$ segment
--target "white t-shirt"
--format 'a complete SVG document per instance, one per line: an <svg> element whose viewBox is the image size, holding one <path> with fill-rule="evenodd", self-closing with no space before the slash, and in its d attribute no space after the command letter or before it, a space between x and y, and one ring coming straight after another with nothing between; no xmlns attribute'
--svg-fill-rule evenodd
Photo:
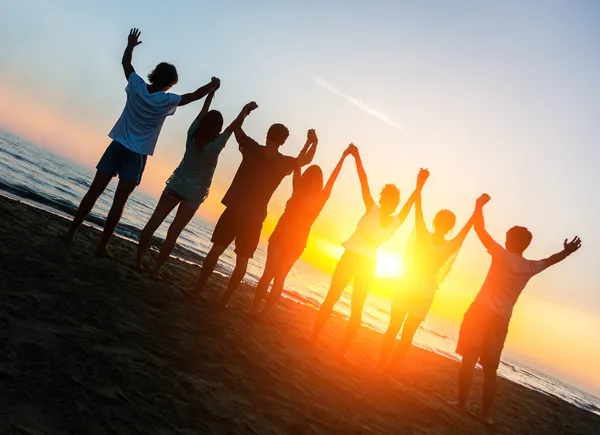
<svg viewBox="0 0 600 435"><path fill-rule="evenodd" d="M378 248L386 241L390 239L399 227L401 223L398 216L393 216L390 223L384 227L380 224L380 209L377 205L373 205L369 211L361 217L353 234L343 245L346 250L360 255L372 258L376 258Z"/></svg>
<svg viewBox="0 0 600 435"><path fill-rule="evenodd" d="M495 242L488 250L492 257L492 262L486 278L478 294L475 299L474 303L489 309L502 316L510 318L512 314L513 308L529 280L534 276L548 267L545 261L541 260L537 261L525 259L521 256L510 252Z"/></svg>
<svg viewBox="0 0 600 435"><path fill-rule="evenodd" d="M129 77L128 83L125 89L127 94L126 104L120 117L110 132L109 137L134 152L145 155L152 155L154 151L159 135L166 117L174 114L181 100L181 96L170 93L162 92L148 93L146 82L136 73L132 72Z"/></svg>

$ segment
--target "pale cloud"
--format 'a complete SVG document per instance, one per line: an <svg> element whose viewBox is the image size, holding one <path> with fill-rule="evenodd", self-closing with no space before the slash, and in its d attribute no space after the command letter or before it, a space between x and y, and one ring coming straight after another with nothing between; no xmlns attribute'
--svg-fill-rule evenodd
<svg viewBox="0 0 600 435"><path fill-rule="evenodd" d="M404 128L399 124L392 120L386 115L368 104L349 95L341 91L337 88L320 77L315 77L315 84L320 87L342 98L356 107L374 117L382 121L403 133Z"/></svg>

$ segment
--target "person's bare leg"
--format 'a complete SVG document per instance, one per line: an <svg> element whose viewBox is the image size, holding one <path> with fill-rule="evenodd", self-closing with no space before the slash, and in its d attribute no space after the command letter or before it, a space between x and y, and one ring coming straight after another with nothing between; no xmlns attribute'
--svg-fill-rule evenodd
<svg viewBox="0 0 600 435"><path fill-rule="evenodd" d="M274 278L274 282L265 307L259 316L261 319L265 317L270 312L280 299L282 293L284 288L286 278L297 259L291 259L286 261L282 261L280 265Z"/></svg>
<svg viewBox="0 0 600 435"><path fill-rule="evenodd" d="M409 311L402 330L400 342L396 348L388 369L389 372L399 365L408 352L411 346L413 338L423 320L422 316L413 314Z"/></svg>
<svg viewBox="0 0 600 435"><path fill-rule="evenodd" d="M317 316L311 337L311 341L315 342L332 312L335 305L341 296L345 288L351 280L354 273L354 256L345 252L340 259L333 274L330 288L323 303L318 311Z"/></svg>
<svg viewBox="0 0 600 435"><path fill-rule="evenodd" d="M484 378L483 387L483 413L482 418L485 424L489 425L493 425L492 412L493 404L496 392L496 385L497 375L495 367L491 369L485 367L484 364L483 371Z"/></svg>
<svg viewBox="0 0 600 435"><path fill-rule="evenodd" d="M204 260L202 266L198 281L195 288L196 291L202 291L206 283L213 272L216 266L221 255L225 251L226 247L219 245L214 244Z"/></svg>
<svg viewBox="0 0 600 435"><path fill-rule="evenodd" d="M101 238L96 250L96 255L100 257L112 257L107 248L109 242L122 216L125 205L129 197L138 184L132 181L126 181L120 180L116 190L112 205L106 220Z"/></svg>
<svg viewBox="0 0 600 435"><path fill-rule="evenodd" d="M181 233L196 213L196 209L190 207L179 205L176 215L168 230L166 238L160 250L159 255L151 273L154 278L160 278L160 270L169 257L175 246L178 238Z"/></svg>
<svg viewBox="0 0 600 435"><path fill-rule="evenodd" d="M461 410L465 408L467 402L471 387L475 369L478 357L463 357L459 370L458 401L450 401L449 404L455 406Z"/></svg>
<svg viewBox="0 0 600 435"><path fill-rule="evenodd" d="M382 371L386 367L391 356L392 355L397 335L404 322L407 313L405 307L395 307L393 305L390 315L390 321L387 329L383 336L382 340L380 356L377 368Z"/></svg>
<svg viewBox="0 0 600 435"><path fill-rule="evenodd" d="M133 263L133 267L137 269L142 269L142 263L143 255L150 243L153 235L166 218L177 205L179 200L168 195L162 195L151 217L145 226L141 233L138 245L136 257Z"/></svg>
<svg viewBox="0 0 600 435"><path fill-rule="evenodd" d="M279 249L269 248L267 254L266 264L262 275L255 289L255 292L253 304L250 315L254 317L258 315L259 311L260 305L266 294L269 286L274 277L281 253Z"/></svg>
<svg viewBox="0 0 600 435"><path fill-rule="evenodd" d="M226 308L233 294L240 284L246 272L249 259L248 257L243 257L239 255L236 255L236 265L232 274L230 278L226 292L223 295L220 300L220 305L224 308Z"/></svg>
<svg viewBox="0 0 600 435"><path fill-rule="evenodd" d="M361 280L355 277L355 282L353 290L351 305L351 315L347 326L345 336L340 351L341 356L345 357L352 341L353 341L360 328L362 320L362 314L368 291L368 287L364 288L364 283L361 283Z"/></svg>
<svg viewBox="0 0 600 435"><path fill-rule="evenodd" d="M93 180L87 192L82 199L78 209L68 231L61 237L67 241L71 241L85 219L94 207L95 203L99 197L104 191L112 179L112 175L97 171Z"/></svg>

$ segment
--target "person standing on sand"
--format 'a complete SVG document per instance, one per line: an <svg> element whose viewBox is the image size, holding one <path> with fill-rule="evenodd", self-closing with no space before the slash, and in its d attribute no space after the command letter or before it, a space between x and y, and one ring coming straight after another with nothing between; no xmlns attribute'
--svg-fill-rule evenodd
<svg viewBox="0 0 600 435"><path fill-rule="evenodd" d="M254 101L245 105L235 120L222 132L223 118L218 110L209 110L216 88L209 93L199 114L190 126L187 134L186 149L183 159L166 183L166 187L152 216L142 231L134 264L134 268L141 269L143 256L156 230L175 207L179 206L175 217L168 230L166 239L161 249L156 263L151 273L154 278L160 279L160 269L169 257L179 236L208 195L212 180L218 161L219 155L224 148L233 131L241 127L246 117L252 111L258 107Z"/></svg>
<svg viewBox="0 0 600 435"><path fill-rule="evenodd" d="M525 259L523 253L532 241L532 234L527 228L518 226L511 228L506 234L505 248L496 242L485 229L483 213L481 209L476 213L474 226L479 239L492 257L492 262L486 278L477 296L465 314L460 330L456 351L462 358L459 374L459 388L458 401L449 403L462 409L466 406L476 363L480 361L484 377L483 388L483 421L487 424L493 424L491 413L496 390L496 376L514 305L530 279L547 268L562 261L581 247L580 237L574 237L570 242L566 238L563 244L563 250L545 259L536 261Z"/></svg>
<svg viewBox="0 0 600 435"><path fill-rule="evenodd" d="M220 81L215 77L207 84L192 92L182 96L166 92L179 81L176 67L167 63L159 63L148 76L149 85L136 73L131 63L134 48L143 42L139 40L140 33L138 29L131 29L128 38L128 43L123 54L122 65L128 83L125 89L127 96L126 105L120 117L109 134L112 141L98 163L95 177L88 191L82 200L69 230L63 237L70 242L78 229L114 176L119 175L119 181L111 208L108 214L100 241L96 251L96 256L111 257L107 247L122 215L124 207L130 195L139 184L145 167L147 156L153 154L159 135L166 117L174 114L178 106L183 106L200 99L219 86Z"/></svg>
<svg viewBox="0 0 600 435"><path fill-rule="evenodd" d="M311 166L302 174L300 167L294 168L293 179L293 193L269 240L269 244L264 272L256 288L254 302L251 314L255 317L263 317L271 311L279 299L283 291L286 278L291 269L304 251L312 226L328 200L346 157L352 153L352 144L343 153L339 161L331 174L326 185L323 189L323 174L321 168L316 165ZM266 294L271 281L274 282L265 307L259 315L260 305Z"/></svg>
<svg viewBox="0 0 600 435"><path fill-rule="evenodd" d="M396 185L388 184L382 189L378 206L372 196L367 178L358 149L353 146L351 151L354 155L366 212L359 221L353 235L343 244L345 251L338 263L333 274L330 289L317 315L311 340L315 342L347 285L354 277L354 282L351 306L351 314L341 349L341 356L345 355L361 324L363 307L375 275L377 250L386 241L390 239L406 218L418 194L423 187L429 175L427 169L421 169L418 175L416 188L397 216L391 215L400 203L400 193Z"/></svg>
<svg viewBox="0 0 600 435"><path fill-rule="evenodd" d="M283 124L272 124L267 133L265 146L261 145L245 134L240 125L234 132L242 157L242 161L232 182L222 201L226 208L216 224L211 240L213 244L203 263L196 287L197 291L201 291L214 270L221 255L230 244L235 240L236 264L229 281L227 289L220 299L221 306L226 307L231 297L241 282L246 272L248 262L253 256L258 245L263 224L267 214L267 206L273 194L284 178L292 173L294 169L311 163L316 151L318 139L314 130L308 130L306 143L299 155L295 158L281 154L278 149L285 143L289 135L288 129Z"/></svg>
<svg viewBox="0 0 600 435"><path fill-rule="evenodd" d="M406 270L401 280L401 285L403 292L398 292L393 300L389 326L382 339L382 346L378 369L388 372L398 365L410 348L414 336L419 326L425 319L430 309L438 287L448 274L464 241L473 225L475 216L490 199L487 194L483 194L476 202L475 210L470 218L456 237L450 240L445 238L455 225L456 217L450 210L442 210L437 213L433 222L434 232L430 233L424 220L422 208L422 196L419 191L415 204L415 228L410 238L405 258ZM396 336L402 327L401 339L390 362Z"/></svg>

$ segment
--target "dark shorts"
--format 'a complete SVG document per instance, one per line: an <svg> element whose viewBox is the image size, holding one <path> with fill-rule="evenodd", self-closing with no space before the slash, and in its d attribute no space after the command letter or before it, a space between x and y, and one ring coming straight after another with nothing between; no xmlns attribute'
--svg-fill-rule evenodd
<svg viewBox="0 0 600 435"><path fill-rule="evenodd" d="M130 150L114 140L108 147L104 153L96 167L97 171L115 176L118 174L120 179L124 181L131 181L139 185L141 181L143 172L146 164L147 155L142 155Z"/></svg>
<svg viewBox="0 0 600 435"><path fill-rule="evenodd" d="M466 312L460 328L459 339L457 344L456 353L462 355L464 359L477 359L485 369L497 370L507 335L510 319L499 315L479 305L473 304Z"/></svg>
<svg viewBox="0 0 600 435"><path fill-rule="evenodd" d="M215 244L225 247L229 246L235 240L235 253L241 257L252 258L259 242L262 229L263 221L258 219L249 219L247 215L227 208L220 217L214 229L211 241Z"/></svg>

